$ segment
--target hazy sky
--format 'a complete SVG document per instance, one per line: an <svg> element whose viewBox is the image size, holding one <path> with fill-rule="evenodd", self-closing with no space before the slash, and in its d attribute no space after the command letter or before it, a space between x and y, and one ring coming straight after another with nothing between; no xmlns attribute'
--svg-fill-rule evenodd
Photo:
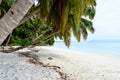
<svg viewBox="0 0 120 80"><path fill-rule="evenodd" d="M95 29L95 33L93 34L89 33L87 41L96 40L120 40L120 0L95 0L97 1L96 14L94 21L93 19L93 24ZM72 41L76 41L74 37L72 37ZM58 38L57 40L59 40Z"/></svg>
<svg viewBox="0 0 120 80"><path fill-rule="evenodd" d="M97 1L96 14L95 18L93 22L94 22L95 33L92 35L90 34L88 38L88 40L114 40L112 39L116 40L120 40L120 0L95 0Z"/></svg>

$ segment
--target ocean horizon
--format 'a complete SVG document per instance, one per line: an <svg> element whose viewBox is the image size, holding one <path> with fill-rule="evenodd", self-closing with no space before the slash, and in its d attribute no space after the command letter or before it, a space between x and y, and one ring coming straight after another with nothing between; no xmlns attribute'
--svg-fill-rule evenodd
<svg viewBox="0 0 120 80"><path fill-rule="evenodd" d="M90 41L82 41L79 43L75 41L72 41L70 47L68 48L66 47L63 41L56 41L54 45L55 47L60 48L68 49L77 51L81 51L94 52L101 54L113 55L118 56L120 57L120 40L94 40Z"/></svg>

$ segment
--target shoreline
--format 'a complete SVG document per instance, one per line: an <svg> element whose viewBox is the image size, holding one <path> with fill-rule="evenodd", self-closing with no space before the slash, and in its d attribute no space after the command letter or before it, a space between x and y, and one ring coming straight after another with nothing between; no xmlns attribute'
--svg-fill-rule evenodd
<svg viewBox="0 0 120 80"><path fill-rule="evenodd" d="M45 59L42 60L47 63L47 62L52 64L59 65L63 69L62 71L68 74L70 79L67 80L95 80L93 79L100 80L105 80L103 79L110 80L119 80L120 78L120 71L119 67L120 67L119 61L120 63L120 58L113 57L111 56L103 55L95 53L88 53L75 51L62 49L51 47L43 47L41 48L47 51L46 56L48 55L53 57L53 60L51 61L45 61ZM59 56L60 57L55 57L55 56Z"/></svg>
<svg viewBox="0 0 120 80"><path fill-rule="evenodd" d="M120 58L120 54L115 54L107 52L102 52L96 51L84 50L80 50L76 49L68 48L63 49L62 47L52 46L42 46L45 47L52 47L59 50L65 50L74 52L78 53L81 52L82 53L93 54L101 56L104 56L114 58Z"/></svg>
<svg viewBox="0 0 120 80"><path fill-rule="evenodd" d="M30 51L32 55L33 54L36 54L41 62L45 64L52 65L59 67L59 71L66 74L67 75L66 79L62 79L65 80L119 80L120 78L120 66L119 61L120 63L120 58L104 55L99 54L95 53L86 52L69 50L66 49L56 48L52 46L37 46L33 48L31 48L29 47L22 50L17 51L19 52L23 52ZM5 54L9 56L14 54ZM58 77L58 75L53 75L54 77ZM44 76L49 76L47 75L43 73ZM52 79L55 80L60 80L58 79ZM0 62L3 60L1 59L0 59ZM0 64L2 65L2 63L1 62ZM21 61L21 56L20 59ZM43 80L45 79L40 79ZM6 61L5 59L4 61ZM55 73L54 71L53 73ZM35 78L34 80L36 80ZM50 80L52 80L51 78ZM49 70L48 71L49 73Z"/></svg>

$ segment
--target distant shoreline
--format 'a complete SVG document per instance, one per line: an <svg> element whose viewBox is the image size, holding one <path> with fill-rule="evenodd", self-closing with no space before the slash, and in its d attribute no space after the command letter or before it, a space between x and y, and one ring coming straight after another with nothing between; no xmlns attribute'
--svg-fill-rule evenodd
<svg viewBox="0 0 120 80"><path fill-rule="evenodd" d="M72 41L74 42L71 42L70 49L72 50L83 51L92 52L99 53L102 54L100 53L104 54L116 56L120 56L120 48L119 50L120 46L120 40L104 40L106 41L102 40L96 40L92 41L80 42L81 43L76 42ZM58 41L53 45L58 48L63 48L67 49L65 45L64 46L64 42L60 41Z"/></svg>
<svg viewBox="0 0 120 80"><path fill-rule="evenodd" d="M35 56L38 60L44 64L48 65L53 66L59 69L60 73L64 78L67 78L64 80L95 80L93 79L100 80L119 80L120 78L120 58L114 58L116 57L101 55L96 53L77 51L75 51L67 49L56 48L52 46L37 46L33 47L29 47L19 51L15 52L15 54L13 53L9 54L5 54L1 53L0 56L0 65L6 64L4 67L2 67L0 66L0 70L4 70L1 72L4 73L0 75L0 79L4 80L2 76L7 76L6 79L12 79L12 76L10 76L11 72L14 73L17 71L13 76L18 78L20 80L22 75L22 78L27 78L23 80L28 80L32 77L29 77L31 76L35 79L33 80L37 80L37 78L43 80L46 78L48 80L58 80L60 79L60 75L53 70L47 68L43 68L36 64L40 63L38 62L31 61L37 65L32 65L28 63L28 60L31 59L31 55L35 55ZM26 57L26 53L30 53L31 54L27 56L30 57L30 58L20 57L16 56L17 52L23 52ZM23 76L22 74L29 74L29 76ZM13 72L9 70L13 69L11 66L15 67L14 68ZM33 74L34 73L30 72L35 70L36 72ZM63 73L67 76L65 76L62 74L61 73ZM20 71L18 70L21 70L21 73L19 73ZM37 76L38 74L39 76L39 77ZM23 66L18 66L21 65ZM29 69L31 70L26 70ZM34 68L31 68L32 67ZM40 72L41 71L43 72Z"/></svg>
<svg viewBox="0 0 120 80"><path fill-rule="evenodd" d="M80 51L76 51L65 49L58 48L52 47L46 47L48 46L40 48L45 50L40 52L46 52L46 54L42 54L47 56L48 55L54 59L50 61L45 59L44 57L43 62L48 63L49 63L60 66L63 72L67 74L68 74L68 78L71 78L67 80L95 80L93 79L100 80L105 80L103 79L110 80L119 80L120 78L120 73L118 73L120 70L120 66L119 61L120 63L120 58L115 57L111 56L104 55L95 53L85 52Z"/></svg>

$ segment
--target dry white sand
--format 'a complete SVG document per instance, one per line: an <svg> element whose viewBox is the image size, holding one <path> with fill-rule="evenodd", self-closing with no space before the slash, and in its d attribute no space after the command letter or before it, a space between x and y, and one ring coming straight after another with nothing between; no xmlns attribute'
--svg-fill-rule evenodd
<svg viewBox="0 0 120 80"><path fill-rule="evenodd" d="M55 71L55 70L48 67L43 67L39 65L30 64L29 61L28 63L29 58L23 57L19 57L18 54L14 54L10 53L6 54L8 53L4 53L0 52L0 80L60 80L60 76L58 72ZM20 50L25 52L27 51L25 50Z"/></svg>
<svg viewBox="0 0 120 80"><path fill-rule="evenodd" d="M42 47L39 52L39 56L44 63L47 63L56 65L61 67L61 71L63 71L63 72L68 74L68 76L67 80L120 80L120 58L118 57L113 57L105 55L101 55L93 53L77 52L63 49L59 49L52 47ZM50 60L46 59L49 57L51 57L54 59Z"/></svg>
<svg viewBox="0 0 120 80"><path fill-rule="evenodd" d="M103 55L101 55L93 53L70 51L72 50L59 49L52 47L37 47L33 48L26 48L29 50L40 50L37 52L33 52L33 54L37 54L42 62L46 64L55 65L60 67L62 72L66 73L68 77L67 78L66 80L120 80L120 58L118 57L114 57ZM26 59L17 57L13 54L10 54L6 57L5 58L6 54L0 54L0 80L58 80L59 76L60 77L54 70L38 66L35 66L31 64L25 63ZM2 77L7 77L6 76L10 78L5 79ZM14 74L14 78L12 78L12 74ZM21 50L24 51L26 51L26 49ZM12 66L12 70L10 67L11 66ZM17 79L15 79L16 77L17 75ZM9 66L9 67L5 67L8 66ZM14 61L15 60L17 61ZM2 72L4 73L1 73Z"/></svg>

